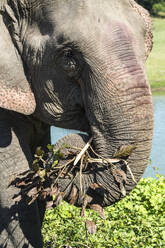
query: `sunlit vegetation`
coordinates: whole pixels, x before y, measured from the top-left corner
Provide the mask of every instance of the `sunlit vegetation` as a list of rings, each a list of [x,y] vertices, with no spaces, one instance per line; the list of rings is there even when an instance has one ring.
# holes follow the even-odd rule
[[[105,208],[105,212],[106,220],[101,219],[100,215],[92,210],[85,210],[85,218],[80,218],[80,209],[72,206],[64,202],[56,208],[47,211],[44,222],[42,231],[44,240],[44,247],[58,248],[62,247],[69,248],[67,247],[78,248],[84,247],[95,248],[144,248],[161,248],[165,247],[165,179],[159,175],[157,179],[149,178],[141,180],[137,187],[133,190],[129,196],[112,206]],[[86,229],[85,219],[91,220],[97,224],[97,232],[91,236]]]
[[[153,39],[154,43],[153,44],[153,48],[151,53],[147,61],[147,71],[150,83],[153,90],[160,88],[158,89],[161,90],[165,90],[165,18],[159,19],[161,18],[154,18],[153,21],[154,30],[153,31],[154,38]]]

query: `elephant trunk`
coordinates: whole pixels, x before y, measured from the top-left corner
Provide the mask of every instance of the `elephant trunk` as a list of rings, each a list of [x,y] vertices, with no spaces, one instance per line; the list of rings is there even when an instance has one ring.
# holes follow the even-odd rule
[[[131,155],[126,158],[126,164],[121,161],[112,168],[109,164],[108,166],[97,164],[94,166],[89,164],[88,171],[82,173],[81,184],[80,181],[80,176],[79,172],[71,183],[69,179],[62,179],[59,184],[61,191],[65,192],[65,201],[72,202],[73,194],[76,186],[78,194],[74,204],[78,206],[82,205],[84,200],[83,196],[86,195],[90,196],[90,204],[99,204],[102,206],[108,206],[120,200],[134,188],[141,177],[147,165],[151,147],[153,128],[153,115],[152,100],[149,85],[143,69],[139,69],[138,72],[134,72],[133,75],[128,77],[123,75],[115,79],[119,81],[118,85],[114,79],[113,82],[117,84],[115,88],[112,84],[112,80],[107,80],[108,78],[101,76],[101,84],[107,87],[97,88],[95,82],[98,87],[98,81],[94,82],[94,78],[88,86],[93,88],[91,93],[86,100],[88,117],[90,123],[93,139],[92,146],[97,154],[105,158],[112,158],[117,150],[124,145],[127,146],[133,145],[135,148],[131,154]],[[67,143],[79,147],[83,147],[88,138],[81,138],[76,135],[64,137],[57,146],[63,143]],[[125,180],[122,179],[124,174]],[[122,83],[124,87],[120,87]]]
[[[123,170],[121,165],[117,168],[125,171],[127,179],[126,178],[125,189],[128,194],[136,185],[135,181],[139,181],[147,165],[151,147],[153,128],[153,116],[152,99],[149,85],[146,76],[145,71],[141,66],[136,63],[125,70],[123,70],[115,77],[111,75],[105,77],[102,75],[101,88],[96,87],[94,81],[92,82],[94,94],[88,100],[88,106],[90,106],[89,117],[93,138],[93,145],[96,152],[106,158],[112,158],[116,151],[120,149],[123,145],[127,146],[134,145],[135,149],[126,161],[130,170],[127,168],[123,168]],[[109,192],[108,197],[104,197],[104,203],[101,205],[110,205],[118,200],[122,197],[120,185],[116,180],[111,170],[104,169],[97,173],[95,178],[97,183],[104,186],[104,189]],[[134,175],[135,180],[132,179]]]

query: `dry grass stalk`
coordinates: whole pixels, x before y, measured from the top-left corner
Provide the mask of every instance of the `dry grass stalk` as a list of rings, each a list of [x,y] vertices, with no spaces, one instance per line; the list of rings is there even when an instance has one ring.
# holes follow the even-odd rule
[[[134,183],[137,184],[137,182],[128,164],[125,160],[124,162],[127,168],[130,173],[131,176]]]
[[[88,142],[77,156],[75,159],[74,164],[75,167],[80,160],[82,156],[88,149],[91,143],[93,138],[90,138]]]

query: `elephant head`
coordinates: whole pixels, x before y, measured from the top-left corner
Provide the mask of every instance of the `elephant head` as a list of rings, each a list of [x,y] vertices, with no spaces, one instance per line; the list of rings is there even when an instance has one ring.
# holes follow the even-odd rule
[[[15,111],[25,115],[33,115],[38,119],[48,124],[69,129],[75,129],[86,132],[93,137],[93,146],[98,153],[105,157],[111,157],[123,145],[135,145],[136,147],[127,161],[135,178],[139,181],[147,165],[151,146],[153,123],[153,116],[151,92],[145,69],[145,62],[152,45],[151,24],[148,14],[132,0],[93,0],[89,1],[81,0],[20,0],[3,0],[0,6],[1,11],[0,22],[4,36],[0,36],[0,84],[1,88],[0,99],[0,107]],[[112,174],[104,169],[100,176],[95,171],[95,175],[110,193],[102,202],[102,205],[109,205],[121,199],[122,195]],[[127,171],[126,193],[128,193],[134,188],[135,184],[129,171]],[[96,179],[91,179],[93,183]]]

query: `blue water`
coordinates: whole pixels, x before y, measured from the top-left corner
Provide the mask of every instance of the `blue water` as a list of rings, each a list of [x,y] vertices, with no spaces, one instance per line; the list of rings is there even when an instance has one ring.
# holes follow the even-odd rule
[[[157,173],[161,174],[165,176],[165,95],[154,95],[153,97],[154,111],[154,131],[152,147],[150,159],[152,161],[147,168],[144,174],[144,177],[155,177]],[[52,127],[51,132],[52,142],[53,144],[57,142],[57,140],[70,133],[76,133],[79,131],[68,130],[57,128]],[[156,171],[155,168],[159,168]],[[150,165],[152,162],[152,166]]]
[[[152,176],[150,177],[155,177],[155,175],[157,172],[165,176],[165,95],[153,95],[154,113],[154,132],[152,145],[151,156],[150,155],[152,166],[158,168],[158,170],[156,171],[149,165],[146,170],[144,176],[145,177]]]

